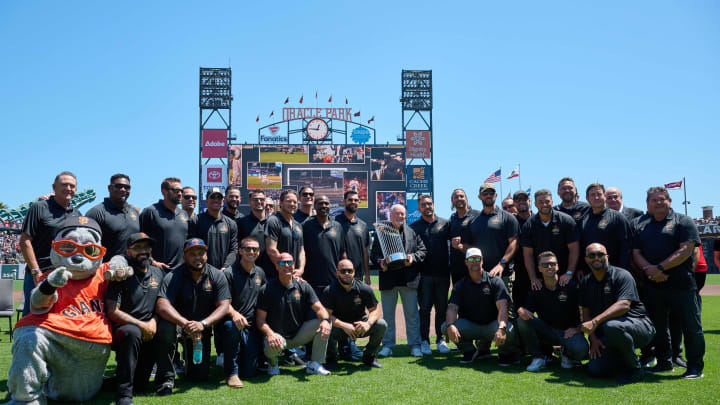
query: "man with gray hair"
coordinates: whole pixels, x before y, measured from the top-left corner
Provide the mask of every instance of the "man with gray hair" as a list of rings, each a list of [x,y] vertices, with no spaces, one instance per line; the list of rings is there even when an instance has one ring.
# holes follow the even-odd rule
[[[606,202],[608,207],[615,210],[620,212],[630,221],[635,218],[643,215],[643,211],[638,209],[624,206],[623,201],[623,197],[622,192],[619,188],[615,187],[608,187],[606,191]]]
[[[422,357],[420,333],[420,323],[417,296],[417,290],[420,280],[419,264],[426,258],[426,247],[421,239],[410,226],[406,226],[406,208],[400,204],[395,204],[390,209],[390,217],[392,225],[400,234],[403,241],[404,250],[407,255],[403,267],[391,270],[388,266],[388,258],[385,258],[381,249],[378,236],[374,239],[371,255],[374,262],[379,264],[381,271],[379,275],[379,286],[384,319],[388,325],[387,331],[383,340],[383,347],[378,354],[382,357],[392,356],[392,349],[395,345],[395,311],[398,295],[401,297],[406,326],[408,344],[411,348],[411,355],[415,357]]]

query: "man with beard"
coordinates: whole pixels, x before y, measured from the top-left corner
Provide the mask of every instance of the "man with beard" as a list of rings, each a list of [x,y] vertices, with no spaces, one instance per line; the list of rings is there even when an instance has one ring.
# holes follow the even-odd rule
[[[102,246],[106,247],[107,252],[102,261],[107,262],[114,256],[125,252],[129,236],[140,231],[139,217],[140,213],[137,208],[127,203],[131,188],[129,176],[123,174],[114,174],[110,179],[108,187],[109,197],[105,198],[103,202],[90,209],[85,216],[92,218],[100,225],[102,232]]]
[[[435,306],[435,329],[437,350],[442,353],[446,353],[450,351],[442,336],[441,327],[447,308],[448,290],[450,285],[448,241],[449,237],[449,224],[446,219],[439,217],[435,214],[433,201],[431,195],[423,194],[418,197],[418,202],[421,214],[421,218],[409,225],[422,240],[426,247],[428,253],[425,259],[420,265],[419,309],[420,319],[421,351],[427,355],[432,354],[429,340],[431,309]]]
[[[387,328],[387,323],[381,318],[378,303],[370,286],[354,278],[354,269],[351,260],[343,259],[337,265],[337,279],[325,289],[322,298],[322,302],[328,312],[333,327],[328,343],[327,364],[332,365],[337,362],[337,343],[348,338],[353,340],[366,337],[370,338],[363,355],[363,363],[371,367],[378,368],[383,367],[376,361],[376,354]]]
[[[191,238],[199,238],[206,242],[208,253],[207,263],[220,270],[229,269],[235,262],[238,249],[237,226],[234,219],[226,216],[221,213],[223,205],[223,195],[220,187],[213,187],[208,190],[206,197],[207,210],[194,218],[189,222],[188,233]]]
[[[527,271],[526,272],[523,250],[521,246],[522,234],[522,230],[525,223],[529,220],[532,215],[530,207],[531,201],[527,192],[523,190],[518,190],[513,195],[514,206],[517,212],[515,217],[518,222],[519,236],[518,247],[514,256],[512,265],[514,270],[515,278],[513,285],[512,300],[515,307],[518,308],[522,306],[526,303],[528,295],[531,289]]]
[[[380,357],[387,357],[392,355],[392,349],[395,345],[395,311],[397,303],[398,295],[401,297],[406,326],[407,340],[413,357],[422,357],[418,306],[417,291],[419,284],[419,264],[425,259],[427,252],[421,238],[415,233],[413,229],[405,224],[406,212],[404,205],[396,204],[391,207],[390,212],[391,226],[397,230],[401,237],[407,257],[400,268],[392,269],[388,267],[388,258],[384,257],[380,245],[379,238],[375,238],[371,253],[374,261],[380,265],[379,284],[383,313],[388,325],[387,332],[383,340],[383,347],[379,353]]]
[[[329,217],[330,207],[330,201],[327,196],[322,195],[315,199],[315,207],[316,215],[308,218],[303,223],[303,244],[307,260],[303,277],[313,288],[317,296],[320,297],[325,288],[335,281],[338,262],[345,257],[345,245],[344,232],[341,225]]]
[[[468,202],[466,194],[463,189],[455,189],[451,195],[452,208],[456,211],[450,216],[449,223],[449,236],[451,239],[450,262],[450,272],[453,285],[469,274],[468,273],[464,258],[466,249],[465,244],[468,243],[467,237],[469,236],[467,229],[472,221],[479,213],[479,211],[472,209]]]
[[[184,262],[163,278],[156,305],[156,311],[159,316],[157,336],[158,364],[156,376],[157,394],[162,396],[171,394],[174,383],[175,373],[172,365],[178,330],[182,330],[182,338],[187,342],[186,348],[202,343],[202,357],[200,363],[186,359],[186,377],[192,381],[206,381],[209,375],[211,347],[211,326],[227,315],[231,297],[229,291],[226,277],[217,269],[207,263],[207,246],[200,238],[188,239],[184,246]]]
[[[622,192],[619,188],[615,187],[608,187],[605,194],[606,196],[606,202],[608,207],[623,214],[629,222],[635,218],[643,215],[643,211],[638,209],[624,206],[623,201],[623,197]]]
[[[574,367],[573,361],[579,362],[587,357],[589,347],[582,331],[578,326],[580,324],[577,285],[573,279],[566,286],[559,286],[557,273],[558,263],[556,256],[551,252],[547,251],[537,255],[543,278],[543,285],[541,289],[530,293],[526,304],[518,308],[517,327],[528,352],[534,357],[531,364],[527,367],[527,371],[535,372],[544,369],[548,358],[552,358],[553,346],[558,345],[562,347],[561,367],[568,369]]]
[[[133,233],[128,239],[128,245],[125,256],[135,275],[123,281],[109,283],[105,296],[105,308],[108,318],[112,321],[113,337],[113,346],[116,351],[117,405],[132,405],[133,392],[143,391],[149,380],[153,366],[157,359],[156,341],[157,321],[155,314],[155,306],[160,284],[166,274],[160,269],[149,264],[154,240],[143,233]]]
[[[263,190],[249,190],[249,197],[251,210],[250,214],[243,217],[237,220],[238,236],[238,240],[242,241],[245,237],[252,237],[258,241],[260,254],[255,262],[264,270],[267,268],[274,268],[268,256],[265,251],[265,243],[264,230],[266,221],[265,206],[267,199]]]
[[[293,215],[294,219],[301,224],[309,217],[313,215],[314,197],[314,190],[309,186],[302,186],[299,192],[300,199],[299,202],[299,206]]]
[[[572,278],[577,265],[579,250],[579,235],[576,222],[568,215],[552,208],[552,199],[550,190],[542,189],[536,192],[534,196],[538,213],[534,214],[525,223],[523,227],[521,244],[523,251],[525,266],[532,289],[539,290],[542,286],[535,257],[539,252],[550,251],[554,253],[558,261],[559,284],[564,287]]]
[[[255,309],[258,297],[266,283],[265,272],[254,263],[259,255],[259,243],[254,237],[244,237],[240,243],[240,260],[224,273],[227,279],[231,297],[231,304],[229,308],[229,316],[224,319],[223,327],[225,348],[224,371],[227,379],[226,384],[233,388],[242,388],[243,384],[239,377],[250,378],[255,375],[261,343],[261,336],[257,329],[255,319]]]
[[[583,217],[580,223],[581,243],[581,251],[593,243],[600,243],[607,249],[609,261],[611,265],[625,269],[629,269],[631,253],[631,229],[628,221],[622,213],[606,207],[605,187],[597,182],[587,186],[586,197],[591,207],[591,211]]]
[[[197,196],[194,189],[191,187],[187,186],[182,188],[182,196],[181,207],[186,213],[188,218],[191,219],[196,216],[195,210],[197,202]]]
[[[656,372],[673,370],[672,358],[680,355],[671,351],[668,318],[673,317],[681,322],[684,337],[687,361],[687,371],[683,374],[683,378],[694,379],[703,377],[705,342],[701,321],[701,309],[695,280],[693,276],[693,262],[692,257],[695,247],[700,244],[699,232],[693,220],[686,216],[675,212],[671,209],[671,200],[665,187],[652,187],[647,192],[647,214],[633,220],[634,233],[633,254],[634,261],[647,278],[645,297],[651,318],[657,329],[654,342],[657,364],[652,370]]]
[[[54,195],[46,200],[37,201],[31,205],[23,222],[23,226],[19,244],[26,266],[23,288],[24,296],[23,316],[30,314],[30,301],[31,291],[40,280],[43,271],[52,269],[50,258],[51,243],[57,231],[62,225],[68,216],[79,216],[80,212],[74,207],[70,203],[76,191],[78,181],[73,173],[65,171],[56,176],[52,185]]]
[[[508,196],[507,198],[503,199],[501,204],[503,211],[507,212],[513,215],[517,215],[517,208],[515,207],[514,200],[512,197]]]
[[[238,207],[241,202],[241,196],[239,186],[231,185],[225,190],[224,205],[222,212],[222,214],[235,221],[241,219],[244,215],[238,211]]]
[[[655,333],[655,329],[646,312],[644,305],[640,300],[634,279],[627,270],[610,265],[605,247],[598,243],[593,243],[585,249],[585,260],[592,271],[581,280],[579,300],[582,311],[583,322],[581,325],[582,331],[588,334],[590,342],[588,372],[592,377],[601,377],[621,373],[617,381],[621,384],[635,383],[644,379],[644,372],[635,350],[650,343]]]
[[[345,192],[344,197],[344,210],[342,214],[336,216],[335,220],[342,226],[345,238],[347,258],[352,262],[355,273],[355,277],[360,281],[364,280],[365,284],[371,285],[368,261],[368,250],[370,243],[370,236],[368,227],[366,223],[356,215],[359,203],[359,195],[356,191],[350,190]]]
[[[588,214],[590,210],[590,206],[586,203],[578,200],[577,189],[573,179],[569,177],[563,177],[558,184],[558,196],[561,197],[561,204],[556,205],[554,209],[570,215],[575,221],[579,226],[583,217]]]
[[[189,218],[184,210],[178,207],[182,194],[183,189],[179,178],[170,177],[163,180],[161,184],[161,191],[163,195],[163,199],[143,210],[140,217],[140,227],[142,231],[154,239],[156,243],[153,252],[153,260],[152,265],[160,268],[168,272],[182,263],[183,255],[183,245],[187,235]]]

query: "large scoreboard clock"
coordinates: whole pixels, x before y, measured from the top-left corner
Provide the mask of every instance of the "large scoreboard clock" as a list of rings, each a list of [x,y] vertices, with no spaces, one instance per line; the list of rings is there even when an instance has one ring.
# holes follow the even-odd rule
[[[326,138],[329,132],[328,125],[324,120],[319,118],[315,118],[309,122],[306,128],[306,132],[308,137],[313,140],[322,140]]]

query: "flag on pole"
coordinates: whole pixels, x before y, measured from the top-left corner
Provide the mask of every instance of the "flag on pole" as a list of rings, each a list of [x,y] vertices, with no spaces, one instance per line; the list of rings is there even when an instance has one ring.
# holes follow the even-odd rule
[[[526,192],[528,195],[528,197],[531,193],[532,187],[529,187],[526,191]]]
[[[345,99],[345,103],[347,106],[348,102],[348,100],[346,97]]]
[[[284,103],[285,104],[287,104],[289,101],[289,97],[287,97]]]
[[[269,118],[274,116],[274,109],[269,116]]]
[[[357,111],[359,112],[352,114],[356,117],[359,117],[360,115],[360,111]]]
[[[493,183],[500,182],[501,180],[501,169],[498,169],[498,170],[491,174],[484,182],[487,183]]]
[[[519,177],[519,167],[514,168],[507,179],[511,179],[517,177]]]
[[[373,120],[374,122],[375,117],[374,119],[374,114],[369,121],[368,119],[368,124],[370,124]]]
[[[333,102],[332,101],[332,95],[331,95],[328,100],[329,103]]]
[[[304,95],[301,95],[301,97],[299,101],[300,104],[304,103],[303,102]]]
[[[318,91],[316,90],[315,98],[317,99],[318,97]]]
[[[259,122],[259,114],[256,119],[256,122]]]
[[[665,188],[668,189],[678,189],[682,187],[683,180],[680,181],[672,182],[664,184]]]

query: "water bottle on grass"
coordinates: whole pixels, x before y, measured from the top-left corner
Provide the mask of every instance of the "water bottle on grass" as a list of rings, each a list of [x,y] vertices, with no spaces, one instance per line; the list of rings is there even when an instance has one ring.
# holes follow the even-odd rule
[[[192,352],[193,364],[201,364],[202,362],[203,351],[202,334],[196,334],[193,340],[194,340]]]

